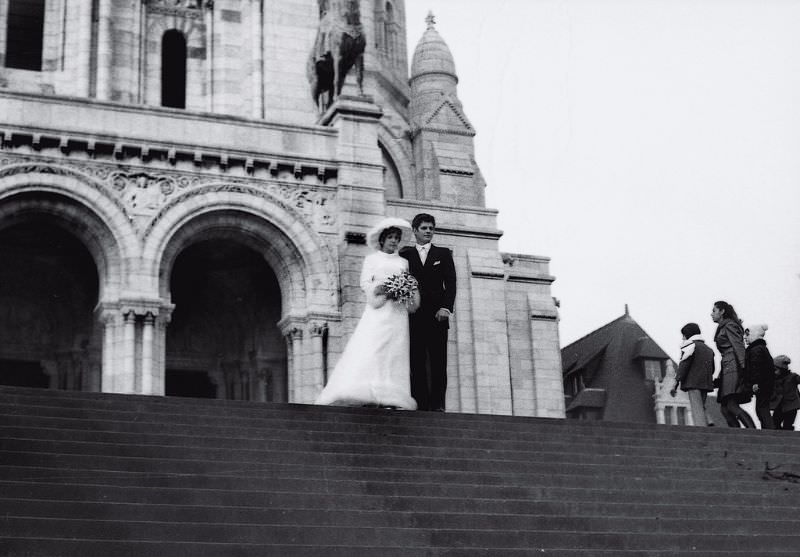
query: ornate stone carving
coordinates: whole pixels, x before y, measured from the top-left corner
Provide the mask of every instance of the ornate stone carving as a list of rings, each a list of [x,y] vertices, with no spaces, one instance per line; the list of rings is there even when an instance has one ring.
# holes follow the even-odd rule
[[[85,172],[83,168],[74,168],[66,166],[31,161],[19,162],[21,159],[9,158],[2,158],[0,161],[0,178],[20,174],[43,173],[77,178],[94,189],[104,194],[108,194],[103,182],[107,178],[108,173],[99,172]],[[106,196],[129,218],[130,218],[127,208],[116,196]]]
[[[103,193],[114,192],[118,195],[107,196],[127,215],[131,213],[156,215],[147,228],[148,232],[155,225],[166,209],[174,205],[178,199],[191,192],[196,195],[210,191],[233,191],[250,194],[273,202],[292,213],[311,228],[322,231],[333,231],[336,223],[333,195],[304,187],[282,182],[265,182],[261,180],[230,178],[222,184],[216,176],[193,175],[174,172],[157,172],[129,170],[119,170],[119,166],[111,166],[100,163],[72,163],[68,164],[37,158],[7,155],[0,158],[0,177],[35,172],[76,177]]]
[[[190,198],[208,193],[240,193],[255,196],[269,201],[287,210],[311,228],[323,229],[332,227],[335,223],[335,217],[329,207],[331,200],[322,193],[311,190],[298,188],[283,184],[269,183],[260,187],[254,187],[246,183],[228,181],[221,183],[205,183],[171,198],[164,204],[145,229],[144,233],[148,234],[172,207]]]
[[[121,193],[132,213],[137,215],[148,214],[153,214],[158,211],[167,197],[176,190],[176,182],[173,177],[166,175],[153,175],[145,173],[135,173],[113,172],[107,179],[113,189]]]
[[[285,332],[284,336],[289,342],[293,342],[296,340],[301,340],[303,337],[303,330],[297,327],[294,327]]]
[[[193,19],[202,17],[203,11],[213,9],[213,0],[144,0],[149,13],[168,15],[191,18]]]
[[[316,337],[323,336],[328,328],[327,323],[323,322],[311,322],[309,325],[309,332],[312,337]]]

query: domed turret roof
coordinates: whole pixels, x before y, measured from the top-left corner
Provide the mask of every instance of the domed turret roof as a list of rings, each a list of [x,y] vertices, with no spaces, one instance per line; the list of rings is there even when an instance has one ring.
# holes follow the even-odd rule
[[[426,20],[428,26],[415,49],[411,66],[411,79],[427,74],[436,73],[449,75],[457,79],[454,60],[449,48],[434,27],[435,23],[434,15],[430,12]]]

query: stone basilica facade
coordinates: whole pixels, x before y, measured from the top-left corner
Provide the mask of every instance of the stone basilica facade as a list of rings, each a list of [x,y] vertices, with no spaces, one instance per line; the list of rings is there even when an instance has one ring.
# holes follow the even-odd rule
[[[408,66],[404,0],[0,0],[0,383],[107,392],[198,396],[263,401],[312,402],[323,386],[365,304],[358,283],[366,230],[385,215],[409,218],[424,210],[437,218],[436,243],[453,249],[459,287],[449,344],[448,411],[564,417],[557,311],[551,293],[547,258],[498,251],[497,211],[485,207],[483,180],[473,155],[474,130],[459,100],[454,60],[431,18]]]

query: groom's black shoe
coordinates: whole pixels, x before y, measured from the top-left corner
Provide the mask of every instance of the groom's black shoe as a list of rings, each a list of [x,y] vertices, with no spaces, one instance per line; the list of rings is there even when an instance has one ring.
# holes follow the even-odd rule
[[[432,409],[432,411],[436,412],[440,412],[444,413],[445,411],[446,410],[442,407],[438,407],[440,408]]]

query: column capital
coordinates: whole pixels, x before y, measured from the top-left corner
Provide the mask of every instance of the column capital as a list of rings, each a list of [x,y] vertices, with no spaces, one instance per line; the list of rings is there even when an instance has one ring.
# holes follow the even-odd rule
[[[302,339],[302,332],[308,322],[307,318],[294,315],[287,315],[277,322],[277,326],[283,335],[288,338],[293,338],[298,335]]]
[[[112,322],[119,317],[123,318],[129,315],[135,317],[142,317],[153,322],[157,321],[162,322],[169,322],[174,305],[161,299],[155,299],[141,298],[133,299],[129,298],[112,301],[103,301],[99,303],[95,309],[95,313],[100,321],[107,323]]]
[[[319,321],[313,321],[309,323],[309,332],[311,337],[319,337],[324,335],[328,328],[327,322]]]
[[[288,330],[283,331],[284,336],[290,341],[301,340],[303,337],[303,329],[295,327]]]

